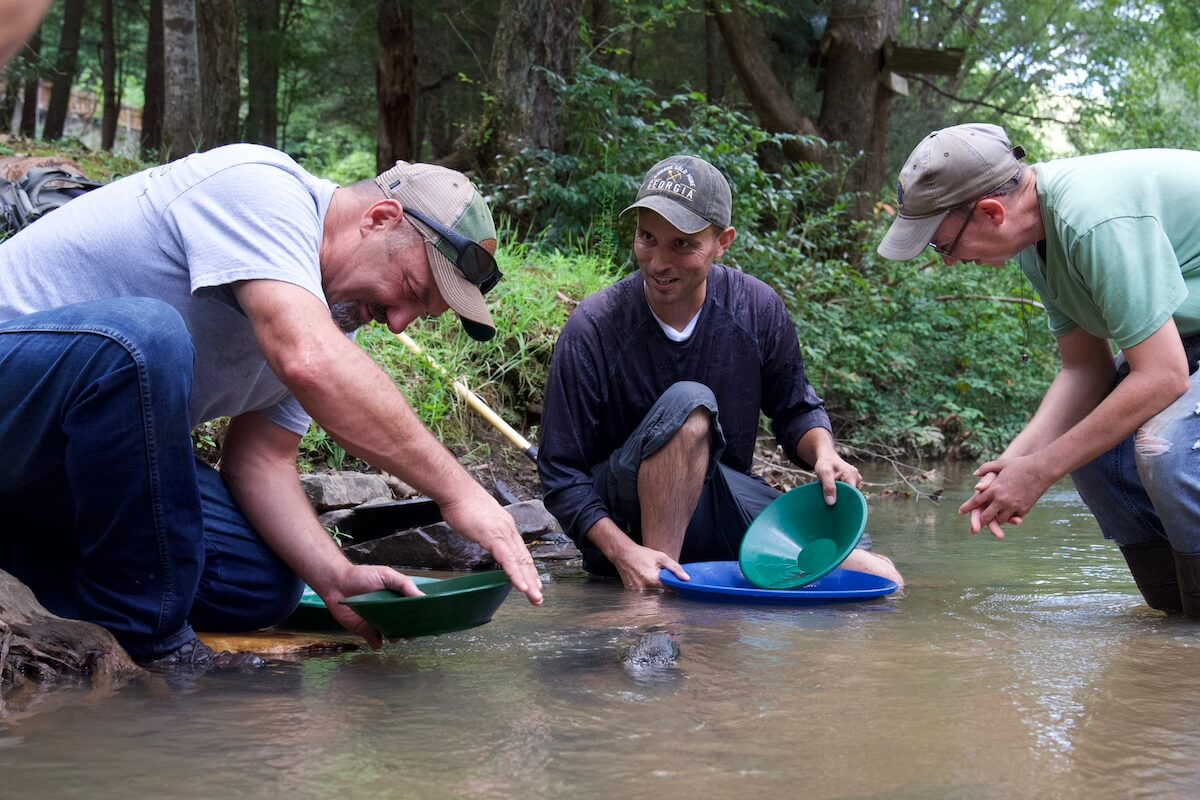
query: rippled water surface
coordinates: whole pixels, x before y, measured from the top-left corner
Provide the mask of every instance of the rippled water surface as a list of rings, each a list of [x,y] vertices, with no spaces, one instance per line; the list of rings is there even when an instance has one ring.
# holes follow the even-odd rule
[[[1116,550],[1106,542],[1068,484],[1056,488],[1006,541],[969,537],[954,510],[967,494],[968,481],[949,482],[943,504],[872,499],[868,530],[910,581],[902,594],[864,604],[812,608],[772,608],[706,604],[661,594],[636,594],[568,572],[549,581],[541,610],[511,595],[491,624],[468,632],[389,644],[384,650],[318,658],[249,673],[221,673],[171,685],[132,685],[113,693],[79,694],[75,702],[0,726],[0,797],[544,798],[734,797],[933,798],[1198,796],[1199,790],[1200,625],[1162,616],[1143,606]],[[676,670],[647,674],[628,673],[618,660],[620,649],[646,630],[669,630],[682,649]]]

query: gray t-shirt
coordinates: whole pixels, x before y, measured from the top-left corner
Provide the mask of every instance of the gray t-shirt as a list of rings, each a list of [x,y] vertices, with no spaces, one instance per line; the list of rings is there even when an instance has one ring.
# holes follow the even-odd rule
[[[325,303],[319,266],[322,223],[337,185],[309,174],[284,153],[259,145],[235,144],[194,155],[129,176],[73,200],[0,245],[0,321],[73,303],[119,296],[156,297],[178,310],[193,338],[196,354],[190,410],[192,424],[257,410],[284,429],[303,435],[310,418],[268,367],[250,323],[237,304],[231,285],[241,280],[268,279],[299,285]]]

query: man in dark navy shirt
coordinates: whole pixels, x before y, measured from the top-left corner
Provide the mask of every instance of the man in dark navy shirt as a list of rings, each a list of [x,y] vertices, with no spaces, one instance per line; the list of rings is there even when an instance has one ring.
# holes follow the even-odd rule
[[[695,156],[675,156],[658,163],[646,174],[634,205],[639,217],[634,252],[640,270],[582,302],[565,325],[555,350],[547,386],[538,465],[548,507],[583,551],[585,569],[596,574],[618,575],[629,589],[655,588],[662,567],[687,580],[681,561],[734,560],[749,522],[779,493],[750,472],[761,412],[771,419],[773,432],[790,459],[815,470],[829,504],[835,500],[834,480],[861,486],[861,474],[837,454],[823,403],[806,380],[794,326],[779,296],[759,280],[715,263],[733,243],[730,187],[717,168]],[[889,559],[858,549],[842,565],[903,581]]]

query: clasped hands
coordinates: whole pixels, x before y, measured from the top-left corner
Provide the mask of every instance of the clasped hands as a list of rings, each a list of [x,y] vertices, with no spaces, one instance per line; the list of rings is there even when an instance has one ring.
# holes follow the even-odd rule
[[[1003,525],[1020,525],[1032,507],[1053,481],[1047,477],[1043,464],[1036,455],[1002,458],[987,462],[973,473],[981,478],[974,487],[975,494],[959,508],[959,515],[969,515],[971,535],[978,534],[985,526],[997,540],[1004,538]]]

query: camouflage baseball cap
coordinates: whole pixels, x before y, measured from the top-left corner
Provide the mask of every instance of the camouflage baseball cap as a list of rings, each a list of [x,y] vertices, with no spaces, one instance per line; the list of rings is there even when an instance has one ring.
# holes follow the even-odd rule
[[[397,161],[395,165],[374,178],[376,183],[385,195],[399,201],[404,208],[411,208],[449,230],[479,244],[491,254],[496,250],[496,230],[489,208],[470,180],[463,174],[437,165]],[[468,280],[456,265],[458,254],[453,244],[414,217],[410,217],[425,236],[426,252],[435,281],[444,300],[455,311],[468,334],[476,340],[487,341],[495,335],[495,325],[484,301],[480,286]]]
[[[1002,127],[983,123],[968,123],[932,132],[923,139],[913,151],[901,170],[897,183],[897,215],[877,249],[881,256],[895,260],[907,260],[915,257],[926,247],[949,211],[990,194],[1018,174],[1020,167],[1018,161],[1026,155],[1022,147],[1013,147]]]

